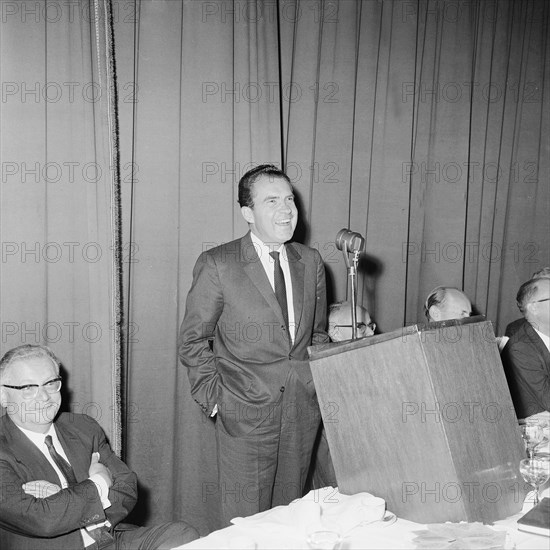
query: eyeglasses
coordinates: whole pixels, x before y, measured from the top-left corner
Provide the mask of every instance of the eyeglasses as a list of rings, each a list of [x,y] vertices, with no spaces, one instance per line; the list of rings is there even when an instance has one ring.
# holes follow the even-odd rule
[[[373,332],[376,328],[376,324],[374,322],[370,322],[366,324],[362,322],[358,322],[355,327],[359,330],[365,330],[368,326]],[[332,325],[336,328],[353,328],[353,325],[349,324],[344,325],[336,324],[337,325]]]
[[[548,298],[537,300],[527,302],[529,303],[536,303],[548,301],[550,300],[550,297]]]
[[[62,379],[59,377],[42,384],[30,384],[21,386],[17,386],[4,384],[1,386],[21,391],[23,399],[34,399],[38,394],[39,389],[43,387],[48,394],[54,394],[60,391],[62,383]]]

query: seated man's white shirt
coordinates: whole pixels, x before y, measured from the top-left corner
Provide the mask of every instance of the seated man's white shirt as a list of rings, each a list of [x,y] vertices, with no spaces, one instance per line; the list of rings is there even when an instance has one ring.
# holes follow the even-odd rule
[[[544,334],[539,331],[534,327],[533,328],[537,334],[541,339],[549,351],[550,351],[550,337]]]

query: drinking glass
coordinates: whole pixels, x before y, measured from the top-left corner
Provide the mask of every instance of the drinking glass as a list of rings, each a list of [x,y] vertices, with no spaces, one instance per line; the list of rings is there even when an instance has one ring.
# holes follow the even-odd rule
[[[307,543],[309,548],[317,550],[334,550],[339,548],[341,541],[341,537],[339,533],[335,531],[323,529],[311,532],[307,535]]]
[[[529,458],[533,458],[534,454],[535,448],[542,443],[545,439],[544,432],[542,428],[538,422],[527,422],[520,424],[521,433],[526,447],[527,453]]]
[[[307,534],[306,543],[307,541],[308,548],[315,550],[335,550],[339,549],[342,542],[341,526],[337,523],[329,520],[324,519],[319,522],[308,526],[306,530]]]
[[[550,462],[547,457],[542,458],[538,457],[523,459],[520,462],[519,469],[522,476],[525,481],[534,487],[535,492],[534,499],[534,505],[539,504],[539,487],[545,483],[550,477]]]

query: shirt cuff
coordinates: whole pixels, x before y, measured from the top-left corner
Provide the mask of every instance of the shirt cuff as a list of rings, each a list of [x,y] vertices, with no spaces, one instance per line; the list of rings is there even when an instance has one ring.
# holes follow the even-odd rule
[[[89,478],[95,485],[97,489],[100,496],[103,509],[107,509],[112,505],[108,497],[109,488],[106,482],[101,475],[95,474],[89,477]]]
[[[216,416],[216,415],[218,411],[218,405],[216,404],[213,409],[210,415],[210,417],[212,417]]]

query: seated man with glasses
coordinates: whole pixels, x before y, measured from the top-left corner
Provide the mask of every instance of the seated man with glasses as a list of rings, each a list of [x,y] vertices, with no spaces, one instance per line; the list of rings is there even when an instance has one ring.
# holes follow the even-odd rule
[[[339,342],[352,339],[352,316],[351,303],[344,301],[331,304],[329,310],[328,325],[329,323],[328,334],[333,342]],[[368,311],[364,307],[357,305],[356,308],[357,338],[361,338],[374,335],[376,328],[376,324],[372,321]]]
[[[517,304],[526,322],[519,326],[509,339],[501,355],[511,395],[518,419],[522,419],[546,411],[550,411],[550,278],[536,278],[528,281],[521,286],[516,297]]]
[[[99,424],[87,415],[68,413],[58,414],[61,403],[61,379],[58,359],[47,347],[25,344],[9,351],[0,360],[0,394],[5,413],[0,419],[0,547],[11,550],[116,549],[168,549],[199,538],[197,532],[184,522],[173,522],[150,528],[119,525],[133,508],[137,500],[137,477],[112,451]]]
[[[524,317],[515,320],[508,324],[505,331],[505,335],[507,339],[513,335],[526,321]],[[550,267],[546,266],[538,270],[532,274],[531,279],[548,278],[550,279]]]

